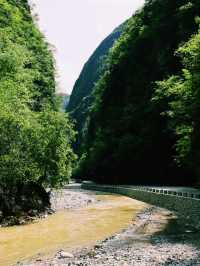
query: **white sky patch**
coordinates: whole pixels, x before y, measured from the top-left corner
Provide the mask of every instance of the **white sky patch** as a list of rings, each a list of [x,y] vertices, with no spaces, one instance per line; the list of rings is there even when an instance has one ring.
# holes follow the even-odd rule
[[[103,34],[104,34],[104,32],[103,25],[99,23],[97,26],[97,30],[100,36]]]
[[[144,0],[30,0],[30,2],[35,4],[34,12],[38,14],[39,18],[39,25],[41,30],[45,35],[49,43],[50,43],[56,47],[55,57],[57,66],[57,71],[60,76],[56,79],[59,83],[59,90],[63,92],[70,93],[76,80],[80,73],[84,64],[88,59],[99,44],[106,37],[118,26],[132,15],[137,9],[143,5]]]

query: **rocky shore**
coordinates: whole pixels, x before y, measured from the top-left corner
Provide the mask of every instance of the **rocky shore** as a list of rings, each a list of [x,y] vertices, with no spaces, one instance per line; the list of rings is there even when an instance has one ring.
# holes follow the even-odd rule
[[[80,266],[99,266],[103,265],[110,266],[163,266],[167,265],[176,266],[189,266],[200,265],[200,237],[199,230],[192,225],[189,220],[185,220],[184,217],[177,217],[175,213],[160,208],[150,206],[144,212],[137,215],[136,219],[134,218],[131,225],[126,229],[113,236],[98,243],[95,246],[67,252],[63,250],[59,250],[52,258],[44,259],[38,258],[35,262],[17,265],[24,266]],[[95,201],[95,197],[86,192],[74,192],[65,190],[59,195],[57,191],[52,197],[54,209],[67,208],[74,208],[87,205]],[[69,202],[69,196],[71,199]]]
[[[51,203],[51,208],[53,211],[57,211],[65,209],[73,209],[86,207],[89,204],[98,202],[94,195],[95,194],[94,192],[79,190],[63,189],[59,189],[61,190],[53,190],[51,193],[50,201]]]
[[[51,202],[45,206],[42,205],[44,201],[39,200],[35,200],[36,204],[31,204],[32,207],[33,205],[32,209],[25,211],[16,212],[16,215],[10,215],[6,217],[1,217],[2,213],[0,210],[0,227],[5,227],[17,225],[22,225],[34,222],[36,220],[45,218],[50,215],[57,211],[65,209],[72,209],[84,207],[91,203],[95,203],[96,201],[95,197],[89,192],[82,193],[77,190],[76,191],[65,189],[59,189],[57,190],[52,190],[45,194],[49,195],[49,199],[45,200]],[[17,204],[15,208],[19,207]]]
[[[43,187],[31,182],[26,184],[16,184],[16,186],[9,187],[0,185],[0,227],[5,227],[17,225],[21,225],[33,222],[36,219],[45,217],[49,214],[53,213],[50,206],[50,194]]]

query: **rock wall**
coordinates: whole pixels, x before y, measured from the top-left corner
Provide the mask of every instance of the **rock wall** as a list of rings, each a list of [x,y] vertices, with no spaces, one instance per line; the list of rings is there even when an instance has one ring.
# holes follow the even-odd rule
[[[199,195],[192,194],[186,195],[188,193],[179,193],[175,192],[172,194],[166,190],[158,191],[154,189],[147,188],[145,189],[137,187],[120,186],[100,185],[95,184],[87,182],[83,182],[82,187],[84,189],[94,190],[106,192],[115,193],[127,196],[144,202],[164,208],[177,212],[177,214],[184,216],[186,218],[190,218],[192,222],[196,225],[200,224],[200,202]]]

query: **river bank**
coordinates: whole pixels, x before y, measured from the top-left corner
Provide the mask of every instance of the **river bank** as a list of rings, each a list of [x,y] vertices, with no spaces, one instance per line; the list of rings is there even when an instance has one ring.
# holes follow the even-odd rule
[[[86,191],[79,189],[75,190],[67,189],[60,189],[58,190],[53,190],[51,193],[50,201],[51,203],[51,208],[54,212],[62,210],[68,210],[72,209],[83,208],[89,205],[89,204],[93,204],[98,202],[97,198],[95,196],[96,192],[95,194],[94,192],[85,190]]]
[[[53,255],[48,258],[43,258],[39,257],[34,261],[22,264],[22,263],[16,264],[22,266],[59,266],[63,265],[73,266],[77,265],[78,266],[99,266],[103,265],[112,266],[130,266],[128,265],[139,266],[175,265],[186,266],[200,265],[200,250],[199,231],[191,224],[189,220],[185,221],[182,217],[177,217],[175,213],[156,207],[148,206],[135,217],[134,216],[130,225],[125,229],[102,241],[98,242],[93,246],[71,250],[67,252],[61,249]],[[69,191],[65,191],[62,197],[62,200],[55,200],[59,203],[57,207],[62,208],[65,204],[66,197],[71,195],[71,203],[67,201],[68,208],[78,206],[77,199],[77,192]],[[93,193],[80,191],[80,200],[83,196],[85,200],[83,204],[88,204],[96,200]],[[60,198],[56,194],[55,199]]]
[[[132,218],[145,209],[147,204],[135,200],[130,198],[119,195],[100,192],[77,191],[66,190],[62,191],[57,191],[55,197],[53,197],[56,211],[52,215],[48,215],[45,219],[39,219],[29,224],[4,228],[0,228],[0,266],[7,266],[14,265],[18,262],[33,262],[37,263],[39,258],[44,262],[53,259],[53,257],[59,253],[59,258],[65,256],[64,252],[70,252],[71,254],[83,248],[88,247],[92,248],[96,243],[114,235],[130,225]],[[62,248],[63,252],[59,252]]]
[[[87,205],[91,203],[95,203],[97,200],[91,195],[95,193],[88,192],[86,193],[78,193],[77,194],[78,190],[76,191],[65,189],[60,189],[56,190],[52,190],[52,191],[47,193],[47,196],[49,193],[49,200],[50,204],[42,209],[43,208],[38,208],[32,209],[26,212],[20,212],[20,214],[15,216],[10,216],[2,218],[1,222],[0,223],[0,227],[6,227],[18,225],[24,225],[32,223],[37,220],[47,218],[47,216],[52,214],[58,211],[66,209],[73,209],[86,207]],[[1,211],[0,213],[0,219],[1,217]],[[39,205],[38,203],[37,206]],[[16,208],[18,207],[17,205]]]

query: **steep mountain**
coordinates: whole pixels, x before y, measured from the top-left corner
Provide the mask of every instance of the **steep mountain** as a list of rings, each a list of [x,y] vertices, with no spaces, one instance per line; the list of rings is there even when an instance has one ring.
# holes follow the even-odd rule
[[[67,109],[68,112],[70,112],[70,116],[75,120],[76,126],[79,132],[81,131],[85,122],[88,113],[88,109],[91,103],[92,99],[92,93],[95,83],[97,82],[104,70],[105,61],[109,50],[113,45],[114,43],[119,37],[124,27],[125,22],[112,32],[99,46],[92,55],[84,66],[82,71],[79,77],[74,86]]]
[[[62,93],[57,93],[57,95],[61,103],[60,102],[61,106],[60,108],[61,110],[61,111],[65,112],[68,106],[70,98],[70,95],[65,93],[60,92]]]
[[[191,184],[200,178],[199,164],[200,144],[198,105],[199,99],[199,58],[198,17],[200,13],[200,2],[196,0],[173,0],[146,0],[144,7],[140,10],[129,20],[123,33],[109,54],[106,70],[96,85],[94,98],[90,112],[88,125],[84,142],[82,146],[82,157],[74,175],[78,177],[86,177],[101,182],[159,184]]]

